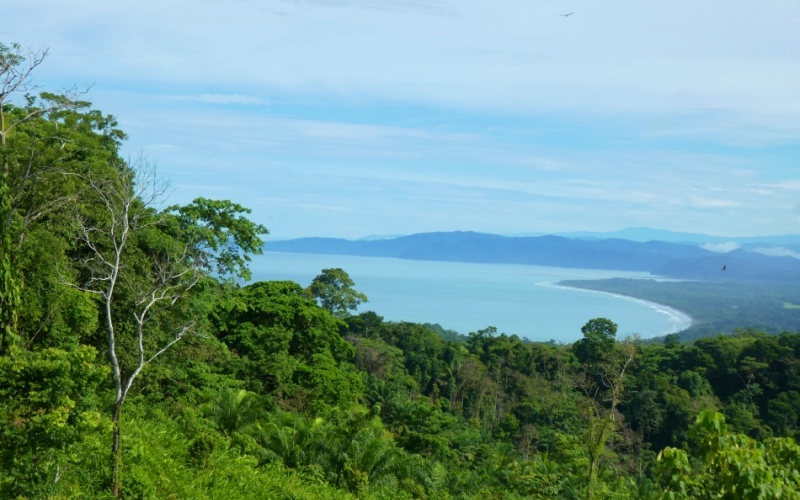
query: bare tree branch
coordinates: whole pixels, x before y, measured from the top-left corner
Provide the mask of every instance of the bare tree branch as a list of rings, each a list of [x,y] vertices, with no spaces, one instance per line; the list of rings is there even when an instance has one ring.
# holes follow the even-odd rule
[[[31,76],[33,72],[44,60],[48,54],[48,48],[38,51],[30,50],[24,51],[19,44],[13,44],[9,47],[0,44],[0,146],[6,146],[7,137],[19,126],[36,118],[58,110],[85,107],[87,103],[79,100],[80,96],[86,93],[89,89],[79,90],[75,87],[66,90],[62,96],[50,95],[45,95],[47,104],[39,106],[29,106],[24,114],[9,122],[4,109],[4,105],[12,95],[20,93],[26,94],[36,88],[32,81]]]
[[[105,327],[108,338],[108,346],[116,392],[116,404],[121,405],[142,369],[186,335],[194,326],[190,323],[176,327],[176,335],[149,356],[146,351],[147,323],[154,315],[174,305],[197,284],[201,276],[200,272],[191,265],[191,245],[185,244],[178,247],[166,248],[149,256],[150,275],[143,280],[141,276],[129,276],[125,269],[131,237],[138,232],[161,223],[163,218],[150,208],[159,201],[167,189],[167,184],[159,179],[154,164],[140,156],[127,168],[118,170],[116,177],[100,179],[86,177],[87,184],[105,214],[91,219],[84,215],[76,216],[79,238],[88,254],[76,263],[88,276],[83,284],[71,286],[101,296],[105,313]],[[132,305],[131,318],[135,325],[137,360],[130,370],[123,370],[118,350],[117,323],[125,320],[116,313],[117,289],[122,283],[126,283],[126,293]]]

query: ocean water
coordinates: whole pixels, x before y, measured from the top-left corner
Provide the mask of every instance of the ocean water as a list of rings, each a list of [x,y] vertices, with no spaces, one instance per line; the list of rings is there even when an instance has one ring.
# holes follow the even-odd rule
[[[635,333],[644,338],[680,331],[688,327],[692,321],[685,314],[661,305],[611,294],[557,286],[558,281],[570,279],[598,279],[614,277],[653,278],[650,274],[625,271],[578,269],[506,264],[484,264],[424,261],[337,255],[267,252],[260,256],[254,256],[251,265],[254,281],[292,280],[306,287],[324,268],[343,268],[354,281],[356,289],[367,295],[369,301],[359,307],[358,312],[372,310],[388,321],[408,321],[420,323],[439,323],[442,327],[466,334],[492,326],[502,333],[513,334],[536,341],[573,342],[583,337],[579,329],[591,318],[605,317],[618,324],[618,339]]]

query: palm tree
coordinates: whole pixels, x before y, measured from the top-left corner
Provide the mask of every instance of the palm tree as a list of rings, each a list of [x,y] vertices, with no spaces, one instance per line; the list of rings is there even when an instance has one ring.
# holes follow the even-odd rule
[[[370,407],[378,409],[377,412],[382,419],[386,416],[387,408],[395,403],[398,398],[397,388],[391,384],[372,376],[370,376],[367,382],[367,386],[364,395]]]
[[[356,491],[361,484],[376,486],[396,478],[395,471],[395,464],[397,453],[393,445],[377,431],[373,429],[367,428],[359,431],[350,443],[347,452],[349,458],[346,464],[346,480],[351,491]]]
[[[281,462],[286,468],[300,468],[320,464],[326,446],[325,437],[322,426],[324,420],[320,418],[311,421],[299,415],[291,413],[280,413],[274,415],[260,430],[257,436],[257,440],[264,450],[263,460],[267,462]]]
[[[229,436],[235,432],[239,432],[256,423],[263,412],[263,405],[258,396],[254,393],[241,389],[226,387],[218,393],[217,397],[203,408],[204,414],[216,422],[219,429]]]

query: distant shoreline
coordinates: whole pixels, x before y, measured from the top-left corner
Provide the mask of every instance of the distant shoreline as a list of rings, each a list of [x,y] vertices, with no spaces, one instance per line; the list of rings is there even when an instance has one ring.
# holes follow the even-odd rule
[[[652,335],[646,338],[653,338],[674,333],[680,333],[689,329],[694,323],[694,319],[688,314],[682,311],[666,305],[637,297],[623,294],[598,290],[577,286],[565,284],[562,282],[556,282],[552,283],[541,283],[542,286],[552,286],[608,295],[640,303],[656,311],[665,315],[669,318],[671,324],[675,325],[673,329],[657,334]]]

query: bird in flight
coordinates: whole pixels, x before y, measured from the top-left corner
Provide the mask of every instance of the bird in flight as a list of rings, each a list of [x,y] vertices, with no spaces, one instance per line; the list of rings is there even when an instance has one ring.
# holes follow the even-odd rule
[[[725,265],[724,264],[721,270],[724,271],[726,270],[727,266]]]
[[[561,14],[560,16],[564,17],[568,17],[572,15],[573,13],[574,15],[574,12],[570,12],[566,14]]]

